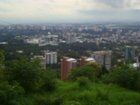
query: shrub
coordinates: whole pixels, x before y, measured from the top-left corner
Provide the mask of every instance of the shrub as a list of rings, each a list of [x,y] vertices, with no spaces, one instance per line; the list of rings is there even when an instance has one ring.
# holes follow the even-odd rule
[[[77,80],[79,87],[89,87],[90,83],[90,80],[86,77],[81,77],[77,78]]]

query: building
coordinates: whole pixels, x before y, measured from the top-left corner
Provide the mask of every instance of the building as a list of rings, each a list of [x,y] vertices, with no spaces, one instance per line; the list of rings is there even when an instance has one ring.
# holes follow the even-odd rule
[[[48,35],[46,38],[47,45],[58,45],[58,35]]]
[[[95,52],[91,55],[95,60],[97,63],[105,67],[106,67],[107,70],[110,70],[111,66],[112,52],[113,51],[97,51]]]
[[[53,64],[57,64],[57,52],[45,52],[45,54],[46,64],[50,64],[49,65]]]
[[[91,58],[87,57],[82,57],[80,58],[78,64],[79,62],[79,66],[82,66],[88,63],[95,63],[96,62],[94,58],[90,57]]]
[[[133,67],[139,69],[140,67],[140,56],[138,56],[137,59],[136,63],[133,64]]]
[[[58,45],[59,41],[58,39],[58,35],[49,35],[47,36],[43,36],[39,43],[39,46],[54,45]]]
[[[49,65],[57,64],[57,52],[44,52],[44,54],[42,55],[34,56],[33,59],[39,59],[40,61],[41,66],[44,68],[46,68],[48,64]]]
[[[68,33],[66,36],[66,42],[67,44],[71,44],[76,42],[76,36],[77,35],[73,34]]]
[[[135,58],[135,48],[130,46],[126,46],[125,51],[125,60],[134,60]]]
[[[26,42],[24,43],[33,44],[39,44],[40,39],[38,38],[31,38],[23,40]]]
[[[61,80],[66,80],[67,79],[70,72],[73,68],[77,67],[77,60],[73,58],[65,57],[64,56],[62,60],[61,58]]]

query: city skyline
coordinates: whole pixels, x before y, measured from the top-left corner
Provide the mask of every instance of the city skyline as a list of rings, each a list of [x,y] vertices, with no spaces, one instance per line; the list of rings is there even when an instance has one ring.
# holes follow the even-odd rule
[[[14,23],[45,23],[43,22],[50,23],[76,23],[95,22],[135,22],[139,21],[140,15],[140,1],[138,0],[0,0],[0,24],[5,23],[13,24]]]

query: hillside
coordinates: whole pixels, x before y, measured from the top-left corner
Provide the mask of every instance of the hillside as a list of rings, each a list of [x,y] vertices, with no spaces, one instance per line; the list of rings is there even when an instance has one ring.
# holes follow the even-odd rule
[[[90,85],[88,86],[82,86],[84,87],[79,86],[78,82],[66,82],[58,81],[57,86],[58,84],[58,88],[52,93],[46,93],[43,95],[36,95],[36,98],[40,100],[37,101],[41,103],[38,105],[140,105],[140,93],[135,92],[119,87],[115,85],[107,85],[100,83],[90,83]]]

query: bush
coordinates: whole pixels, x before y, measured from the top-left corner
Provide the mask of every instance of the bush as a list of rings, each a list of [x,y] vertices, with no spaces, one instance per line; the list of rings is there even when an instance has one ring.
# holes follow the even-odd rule
[[[64,105],[82,105],[80,102],[76,101],[68,101],[64,103],[62,104]]]
[[[79,87],[89,87],[90,85],[90,80],[88,78],[84,77],[80,77],[78,78],[77,79],[77,80]]]

